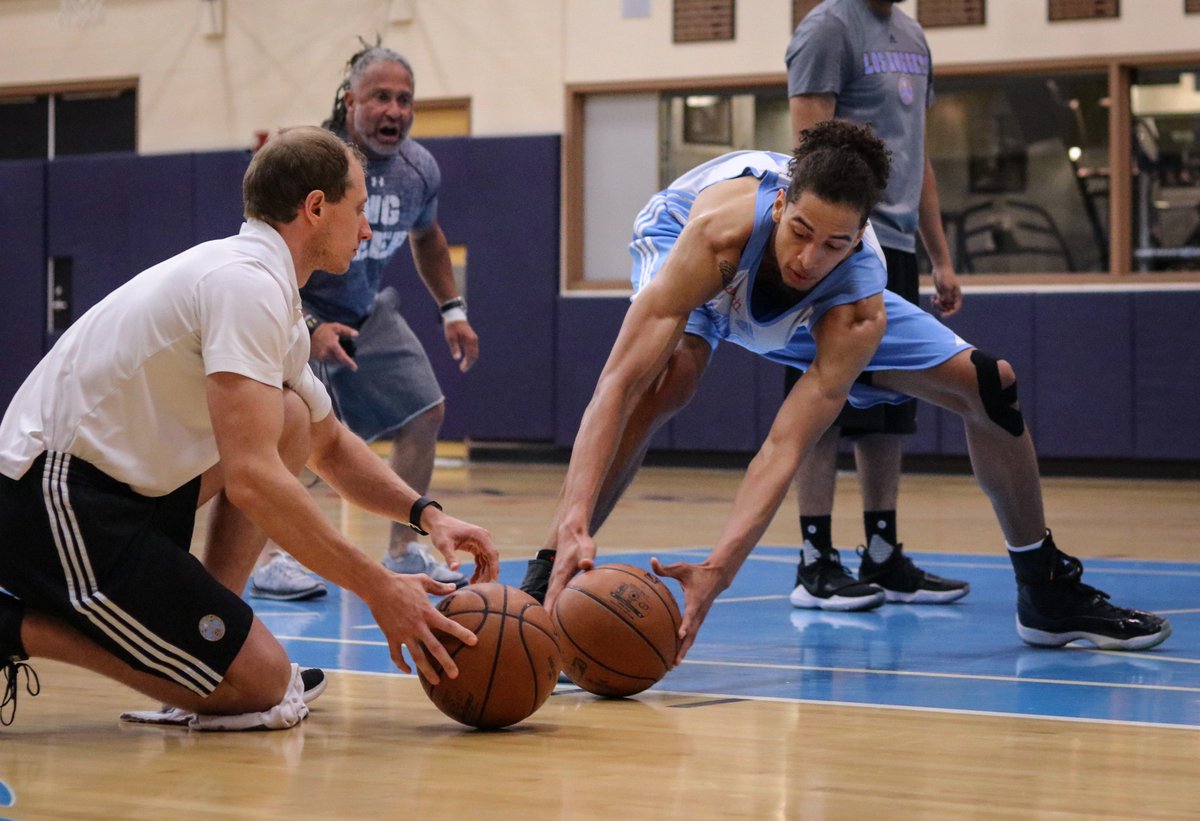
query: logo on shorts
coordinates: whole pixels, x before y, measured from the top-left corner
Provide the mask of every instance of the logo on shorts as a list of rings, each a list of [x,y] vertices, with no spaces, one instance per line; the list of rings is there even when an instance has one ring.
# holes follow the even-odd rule
[[[218,641],[224,637],[226,630],[223,620],[212,613],[201,618],[199,625],[199,631],[203,638],[209,641],[214,642]]]

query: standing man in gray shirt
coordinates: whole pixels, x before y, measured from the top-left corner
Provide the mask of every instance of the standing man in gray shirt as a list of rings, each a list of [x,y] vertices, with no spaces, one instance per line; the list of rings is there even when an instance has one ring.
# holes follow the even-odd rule
[[[934,305],[944,316],[958,311],[962,296],[944,237],[934,171],[925,151],[925,112],[933,101],[931,56],[921,25],[893,6],[902,0],[826,0],[811,10],[795,31],[786,53],[793,138],[822,120],[838,118],[869,125],[892,153],[892,174],[882,200],[869,217],[887,259],[888,289],[915,303],[920,293],[915,241],[918,232],[933,263]],[[896,515],[903,435],[915,432],[914,399],[898,406],[885,404],[861,411],[847,406],[798,469],[795,480],[804,540],[791,602],[795,607],[834,610],[866,610],[888,602],[946,603],[957,600],[970,590],[966,582],[940,578],[919,569],[903,553],[897,536]],[[865,546],[858,580],[845,571],[832,541],[831,526],[839,437],[853,438],[864,512]],[[786,385],[790,389],[801,373],[789,368]]]

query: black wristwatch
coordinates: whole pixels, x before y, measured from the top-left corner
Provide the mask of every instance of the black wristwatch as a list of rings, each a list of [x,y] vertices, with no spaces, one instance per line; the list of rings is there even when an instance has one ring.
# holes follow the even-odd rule
[[[323,324],[317,318],[308,312],[304,312],[303,315],[304,321],[310,335],[312,335],[320,324]]]
[[[421,516],[425,508],[431,506],[441,510],[443,509],[441,504],[434,500],[424,496],[420,496],[413,504],[410,511],[408,527],[420,535],[428,535],[428,531],[424,530],[421,526],[420,522]]]

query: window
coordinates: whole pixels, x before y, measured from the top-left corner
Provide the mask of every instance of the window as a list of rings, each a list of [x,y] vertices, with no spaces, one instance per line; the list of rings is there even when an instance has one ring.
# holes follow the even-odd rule
[[[1130,94],[1133,135],[1132,145],[1133,159],[1133,270],[1138,271],[1200,270],[1200,90],[1196,89],[1200,64],[1184,68],[1142,69],[1133,71]]]
[[[936,99],[927,126],[927,147],[937,178],[944,226],[959,273],[1098,272],[1108,271],[1109,197],[1108,172],[1108,75],[1100,72],[937,78]]]
[[[0,90],[0,159],[52,158],[58,156],[108,152],[136,152],[137,92],[136,81],[121,81],[113,84],[82,84],[73,87]]]

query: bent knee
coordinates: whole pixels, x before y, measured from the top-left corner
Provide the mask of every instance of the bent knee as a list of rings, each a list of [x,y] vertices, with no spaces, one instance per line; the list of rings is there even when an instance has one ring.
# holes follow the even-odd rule
[[[291,664],[286,652],[261,622],[256,619],[241,649],[220,684],[198,709],[199,712],[215,714],[236,714],[266,711],[280,703],[284,697],[291,679]]]
[[[970,359],[975,368],[981,409],[989,420],[1013,436],[1018,437],[1025,433],[1025,425],[1018,400],[1017,381],[1015,371],[1007,360],[996,360],[980,350],[976,349],[971,352]]]

